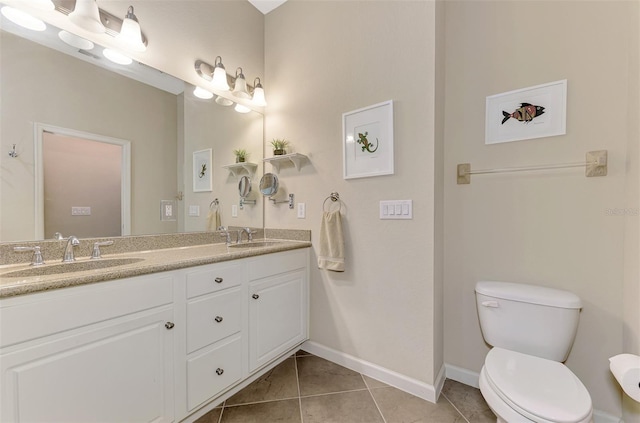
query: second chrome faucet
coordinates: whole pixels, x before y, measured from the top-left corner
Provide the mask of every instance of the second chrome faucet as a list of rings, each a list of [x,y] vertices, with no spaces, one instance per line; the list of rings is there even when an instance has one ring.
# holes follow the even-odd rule
[[[73,247],[78,246],[80,243],[77,237],[73,236],[69,236],[64,252],[64,254],[62,262],[67,263],[76,261],[75,260],[73,248]]]

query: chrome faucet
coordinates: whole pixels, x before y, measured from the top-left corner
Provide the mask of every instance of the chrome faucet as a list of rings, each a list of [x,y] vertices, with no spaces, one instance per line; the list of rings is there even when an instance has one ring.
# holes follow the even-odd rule
[[[216,229],[222,232],[220,235],[223,236],[225,236],[225,243],[228,244],[226,245],[231,244],[231,235],[227,228],[223,226],[221,226]]]
[[[67,263],[76,261],[75,260],[74,254],[73,250],[73,247],[78,246],[80,243],[77,237],[73,236],[71,236],[67,239],[67,243],[66,245],[62,262]]]
[[[256,232],[257,231],[252,231],[250,227],[246,227],[238,230],[237,239],[237,243],[240,244],[242,240],[242,235],[243,233],[247,233],[248,238],[248,242],[250,242],[253,240],[253,236]]]

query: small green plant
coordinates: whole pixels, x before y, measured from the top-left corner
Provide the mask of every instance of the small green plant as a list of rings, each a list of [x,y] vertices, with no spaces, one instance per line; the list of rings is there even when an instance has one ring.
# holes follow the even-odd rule
[[[286,154],[286,148],[289,144],[289,141],[288,141],[284,139],[273,139],[271,142],[272,148],[273,146],[274,155],[282,155]]]
[[[237,149],[233,151],[233,153],[236,157],[236,163],[241,162],[245,162],[248,155],[247,151],[244,149]]]

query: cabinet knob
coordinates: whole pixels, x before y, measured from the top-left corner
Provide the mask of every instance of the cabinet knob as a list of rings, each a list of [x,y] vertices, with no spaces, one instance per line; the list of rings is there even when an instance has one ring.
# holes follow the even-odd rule
[[[223,282],[223,278],[219,277],[217,277],[213,280],[217,283],[221,283]]]
[[[215,371],[217,375],[222,375],[224,372],[225,371],[221,368],[217,368],[216,371]]]
[[[223,321],[223,317],[219,316],[216,316],[214,320],[218,323],[222,322]]]
[[[258,299],[259,297],[259,295],[257,294],[253,294],[252,297],[254,299]]]
[[[170,330],[171,329],[175,326],[173,322],[166,322],[165,324],[165,328]]]

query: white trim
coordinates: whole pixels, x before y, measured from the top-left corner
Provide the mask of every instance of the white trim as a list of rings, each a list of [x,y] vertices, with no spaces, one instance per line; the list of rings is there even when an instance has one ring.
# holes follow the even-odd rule
[[[474,387],[479,389],[479,373],[469,370],[453,365],[445,363],[446,373],[446,378],[459,382],[466,385]]]
[[[417,380],[350,355],[333,349],[312,341],[306,341],[301,347],[303,350],[352,370],[373,378],[430,402],[435,403],[439,394],[435,387],[424,382]],[[436,379],[436,385],[441,387],[444,383],[444,372],[442,367]]]
[[[59,127],[36,122],[33,126],[34,134],[34,178],[35,240],[44,239],[44,202],[43,198],[44,192],[42,151],[43,133],[46,132],[111,144],[122,146],[121,168],[121,236],[131,235],[131,142],[127,140],[119,139],[66,128]]]
[[[446,372],[446,378],[453,380],[472,387],[479,388],[479,373],[450,364],[445,364]],[[593,423],[624,423],[620,418],[599,410],[595,409],[593,411]]]

